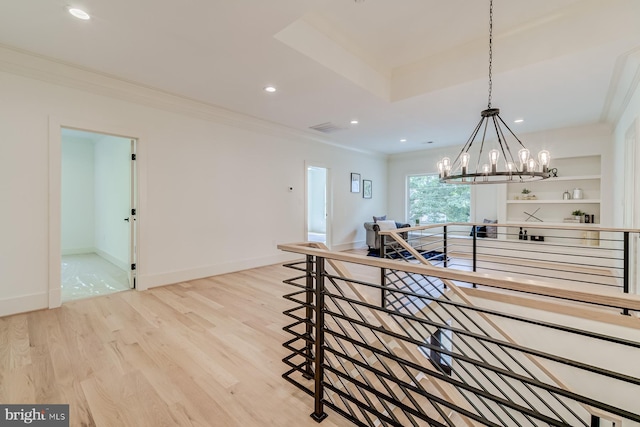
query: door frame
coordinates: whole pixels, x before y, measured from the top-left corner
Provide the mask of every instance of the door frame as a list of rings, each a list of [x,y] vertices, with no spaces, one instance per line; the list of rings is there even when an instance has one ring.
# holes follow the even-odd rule
[[[332,183],[332,177],[331,168],[327,165],[321,162],[309,161],[305,161],[304,168],[304,236],[303,240],[306,241],[308,234],[308,214],[308,199],[309,195],[308,188],[308,168],[313,167],[322,168],[326,170],[326,180],[325,184],[326,194],[326,246],[331,249],[332,245],[332,218],[333,214],[332,210],[333,206]]]
[[[61,175],[62,171],[61,158],[61,134],[62,128],[68,128],[136,140],[136,158],[135,177],[137,201],[135,234],[132,236],[136,243],[136,290],[145,290],[146,286],[140,279],[140,271],[141,247],[140,243],[141,225],[141,217],[140,213],[146,206],[145,194],[146,184],[144,180],[146,166],[143,155],[144,151],[143,137],[140,132],[89,120],[82,120],[49,116],[49,183],[48,224],[49,234],[48,257],[48,296],[49,308],[61,307],[61,189]]]
[[[631,124],[625,133],[623,176],[624,181],[623,190],[623,197],[624,199],[622,225],[625,228],[640,228],[640,197],[638,193],[640,186],[637,182],[636,175],[640,170],[640,150],[637,146],[640,133],[640,119],[636,119]],[[640,268],[638,265],[638,258],[640,255],[640,239],[637,237],[631,239],[630,246],[630,260],[629,264],[630,290],[631,293],[640,294]]]

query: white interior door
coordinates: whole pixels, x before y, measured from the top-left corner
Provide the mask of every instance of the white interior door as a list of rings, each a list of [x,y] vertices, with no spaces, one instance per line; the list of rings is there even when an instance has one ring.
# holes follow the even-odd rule
[[[136,252],[137,247],[136,236],[137,206],[136,202],[137,198],[136,171],[136,140],[131,138],[130,143],[130,197],[129,204],[130,208],[129,215],[129,262],[130,266],[129,273],[129,282],[130,288],[134,289],[136,286],[137,261]]]

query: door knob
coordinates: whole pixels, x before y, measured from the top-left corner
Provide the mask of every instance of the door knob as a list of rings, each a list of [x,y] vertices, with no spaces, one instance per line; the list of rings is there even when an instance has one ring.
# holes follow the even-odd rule
[[[124,219],[124,221],[129,222],[130,220],[128,217]]]

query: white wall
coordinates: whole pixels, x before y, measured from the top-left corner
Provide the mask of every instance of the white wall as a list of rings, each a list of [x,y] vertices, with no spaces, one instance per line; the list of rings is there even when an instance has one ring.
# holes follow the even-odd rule
[[[600,155],[602,163],[602,181],[601,225],[610,226],[613,215],[611,189],[614,185],[610,165],[612,161],[612,131],[608,125],[598,124],[587,126],[559,129],[527,134],[517,135],[533,153],[546,149],[551,152],[553,165],[553,158],[559,158],[579,156]],[[457,147],[437,148],[418,152],[390,155],[388,162],[388,185],[395,190],[389,193],[389,211],[397,218],[406,217],[406,176],[416,174],[437,174],[436,164],[443,156],[455,157],[461,148]],[[472,188],[472,221],[481,223],[484,218],[496,220],[498,213],[498,194],[501,185],[480,186]]]
[[[305,162],[328,165],[332,172],[333,215],[332,243],[337,250],[365,244],[363,222],[387,209],[386,157],[348,150],[318,142],[302,133],[226,111],[169,96],[18,53],[0,49],[0,106],[0,183],[4,209],[0,209],[0,315],[48,307],[49,276],[49,144],[55,155],[55,137],[50,141],[49,123],[86,124],[87,130],[107,132],[111,129],[124,130],[118,135],[139,137],[138,162],[140,181],[138,283],[141,287],[156,286],[283,261],[293,256],[277,251],[276,244],[304,240],[304,201]],[[360,172],[362,177],[374,181],[374,198],[370,200],[349,192],[350,172]]]
[[[95,246],[96,252],[121,268],[126,270],[129,263],[130,239],[130,224],[123,219],[129,216],[131,207],[131,144],[129,139],[110,136],[105,136],[95,143]]]
[[[76,254],[93,252],[94,248],[94,145],[92,141],[81,138],[66,136],[62,140],[61,160],[62,164],[61,237],[61,248],[63,254]]]

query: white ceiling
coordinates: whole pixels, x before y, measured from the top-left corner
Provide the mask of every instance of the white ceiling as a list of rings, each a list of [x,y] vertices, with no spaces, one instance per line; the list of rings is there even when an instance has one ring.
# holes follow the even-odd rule
[[[487,105],[488,73],[488,0],[183,0],[179,2],[163,0],[4,0],[0,6],[0,43],[158,89],[309,132],[345,146],[388,153],[416,150],[465,142]],[[511,127],[518,133],[615,120],[638,70],[640,46],[640,0],[494,0],[493,107],[500,107],[507,124],[522,116],[526,122]],[[327,121],[345,129],[326,135],[308,128]],[[92,15],[91,21],[79,21],[67,13],[67,6],[80,7]],[[270,83],[279,89],[274,95],[262,91]],[[355,117],[359,125],[348,124]]]

